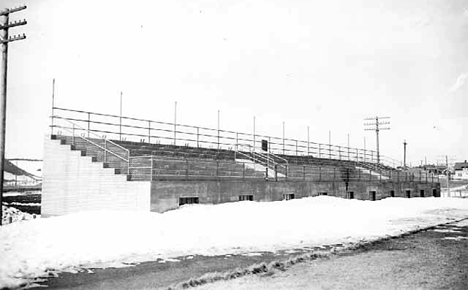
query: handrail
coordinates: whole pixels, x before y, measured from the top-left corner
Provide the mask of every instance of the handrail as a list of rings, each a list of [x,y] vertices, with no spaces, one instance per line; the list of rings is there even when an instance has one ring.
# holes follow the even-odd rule
[[[92,132],[94,132],[94,131],[84,128],[70,121],[69,119],[63,118],[59,116],[55,116],[55,118],[58,118],[64,120],[69,123],[73,125],[75,127],[77,127],[93,135],[99,139],[105,140],[106,142],[110,143],[115,146],[125,151],[129,154],[130,151],[126,148],[110,140],[106,139],[104,139],[100,136]],[[56,125],[55,127],[57,127]],[[82,137],[81,135],[80,137]]]
[[[74,131],[74,128],[77,127],[83,130],[87,130],[80,126],[75,124],[65,119],[64,120],[72,124],[73,128],[73,130],[71,132],[73,137],[78,137],[91,144],[111,154],[128,163],[129,159],[126,159],[115,153],[107,148],[103,147],[100,145],[80,135],[76,135]],[[129,158],[130,156],[130,151],[127,149],[111,141],[106,139],[102,139],[105,142],[111,143],[113,145],[122,149],[127,153],[127,157]],[[66,130],[70,132],[70,129],[65,127],[59,127]],[[97,138],[101,139],[101,137]]]
[[[113,136],[128,137],[132,139],[143,138],[149,143],[153,140],[164,140],[164,142],[172,142],[177,145],[176,140],[180,144],[187,143],[197,147],[205,147],[212,146],[224,149],[233,147],[236,143],[243,142],[252,142],[258,145],[262,139],[268,140],[270,147],[269,153],[274,154],[281,154],[301,156],[306,155],[315,157],[342,160],[362,160],[368,162],[376,163],[376,151],[369,149],[354,148],[350,147],[319,143],[294,139],[268,136],[261,134],[254,134],[209,128],[205,127],[165,122],[108,114],[98,113],[80,110],[69,109],[53,106],[52,111],[52,120],[57,119],[67,120],[72,119],[81,124],[87,124],[88,127],[87,132],[101,132]],[[393,160],[388,161],[384,155],[380,155],[381,163],[394,164],[401,163]],[[126,133],[121,130],[127,128]],[[253,145],[256,148],[261,146]],[[275,159],[280,157],[275,155]]]

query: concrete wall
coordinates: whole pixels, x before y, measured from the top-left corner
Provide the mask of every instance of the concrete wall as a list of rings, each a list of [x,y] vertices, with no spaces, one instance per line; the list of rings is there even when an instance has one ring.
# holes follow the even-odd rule
[[[245,182],[239,181],[153,181],[151,184],[151,211],[162,212],[179,207],[179,197],[199,197],[199,203],[214,204],[228,202],[234,202],[239,200],[239,195],[249,194],[253,195],[254,201],[277,201],[283,199],[283,194],[292,193],[298,198],[316,196],[325,191],[328,195],[346,198],[347,196],[346,186],[344,182],[325,182],[287,181],[276,182],[256,181]],[[392,182],[372,183],[361,182],[348,184],[348,191],[354,192],[354,199],[369,200],[371,191],[375,191],[376,200],[390,197],[391,190],[395,190],[395,197],[406,197],[406,190],[410,190],[410,197],[420,197],[420,190],[425,190],[425,197],[433,196],[433,189],[437,190],[435,195],[440,196],[440,184],[436,183],[419,183],[415,182],[401,183]]]
[[[103,162],[92,162],[91,157],[81,155],[81,151],[72,151],[70,145],[61,145],[59,140],[51,140],[49,135],[45,138],[41,211],[42,216],[52,216],[91,210],[117,210],[150,211],[150,182],[127,181],[126,175],[116,175],[113,168],[103,168]]]

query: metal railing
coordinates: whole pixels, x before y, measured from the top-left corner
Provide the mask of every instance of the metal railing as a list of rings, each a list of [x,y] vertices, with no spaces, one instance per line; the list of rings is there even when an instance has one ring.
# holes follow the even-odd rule
[[[203,127],[150,120],[84,111],[52,107],[52,131],[64,127],[62,120],[67,120],[85,128],[88,137],[92,134],[100,135],[104,139],[122,140],[142,142],[181,145],[220,149],[229,149],[234,150],[237,144],[250,144],[254,151],[261,147],[262,140],[268,141],[268,149],[270,154],[296,156],[310,156],[321,158],[377,163],[376,151],[357,148],[318,143],[293,139],[268,136],[259,134],[251,134]],[[394,167],[401,162],[381,155],[381,163]]]
[[[280,174],[277,170],[272,177],[267,167],[252,167],[250,163],[244,162],[207,160],[199,159],[173,159],[163,158],[156,156],[136,156],[130,158],[129,171],[130,179],[143,181],[166,180],[221,180],[226,179],[231,180],[235,179],[244,180],[295,181],[340,182],[408,182],[432,183],[440,181],[434,174],[423,171],[413,172],[403,172],[396,170],[384,170],[374,171],[362,168],[360,169],[335,166],[319,166],[286,164],[284,174]]]
[[[76,138],[78,138],[95,148],[102,151],[102,158],[104,163],[108,162],[108,156],[110,155],[115,157],[126,163],[127,171],[127,175],[129,166],[130,151],[122,146],[112,141],[102,137],[89,130],[82,127],[67,119],[60,119],[64,122],[69,125],[65,126],[63,125],[56,128],[60,128],[60,130],[64,130],[70,134],[71,142],[70,140],[71,145],[75,146],[77,142],[76,143]],[[116,151],[122,151],[124,152],[123,156]],[[114,150],[111,148],[114,147]],[[116,147],[118,150],[115,150]],[[95,138],[91,138],[91,136]]]

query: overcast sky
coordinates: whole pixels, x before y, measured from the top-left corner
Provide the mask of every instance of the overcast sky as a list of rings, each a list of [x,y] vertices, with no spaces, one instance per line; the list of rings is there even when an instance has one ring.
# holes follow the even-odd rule
[[[252,118],[256,115],[256,130],[259,134],[282,136],[282,122],[286,122],[286,137],[307,140],[307,126],[310,126],[310,141],[328,143],[328,131],[332,130],[332,144],[346,145],[349,132],[351,146],[362,148],[365,136],[368,148],[375,148],[375,132],[364,131],[363,118],[377,115],[391,117],[391,130],[381,133],[381,154],[402,160],[404,138],[408,143],[408,159],[415,165],[427,156],[429,162],[443,161],[441,155],[456,156],[460,161],[468,158],[468,0],[330,0],[326,1],[244,0],[203,0],[142,1],[40,0],[29,1],[1,0],[0,9],[26,4],[29,9],[11,15],[12,20],[27,18],[28,25],[11,29],[10,34],[26,32],[28,39],[10,44],[8,86],[7,157],[42,157],[43,139],[49,123],[52,78],[56,78],[56,100],[58,106],[114,114],[119,114],[119,93],[124,93],[124,115],[161,121],[172,121],[174,102],[178,101],[178,122],[217,128],[217,109],[221,111],[221,129],[252,133]]]

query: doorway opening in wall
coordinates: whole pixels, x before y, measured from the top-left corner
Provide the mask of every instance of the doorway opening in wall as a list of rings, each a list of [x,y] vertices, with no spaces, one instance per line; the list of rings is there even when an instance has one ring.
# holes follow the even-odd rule
[[[391,190],[390,193],[390,197],[395,197],[395,190]]]
[[[283,194],[283,200],[290,200],[295,198],[295,195],[293,194]]]
[[[425,193],[424,190],[420,190],[420,197],[424,197]]]
[[[320,196],[324,195],[328,195],[327,192],[318,192],[319,197]]]
[[[432,196],[435,197],[437,196],[437,189],[434,188],[432,191]]]
[[[369,197],[371,201],[375,201],[376,199],[376,191],[370,191],[369,193]]]
[[[253,195],[239,195],[239,201],[253,201]]]
[[[347,198],[350,199],[354,199],[354,192],[352,191],[348,191],[347,194]]]
[[[185,205],[188,204],[199,204],[199,197],[180,197],[179,200],[179,206]]]
[[[406,197],[409,198],[411,197],[411,190],[406,190]]]

